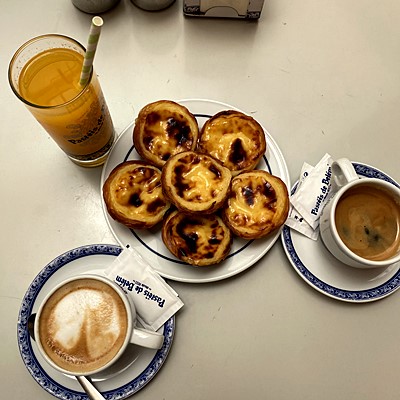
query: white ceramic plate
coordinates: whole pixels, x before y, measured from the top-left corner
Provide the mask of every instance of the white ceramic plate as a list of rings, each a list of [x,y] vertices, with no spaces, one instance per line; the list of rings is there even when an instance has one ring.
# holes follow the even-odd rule
[[[71,276],[83,273],[99,273],[113,261],[114,257],[118,256],[122,250],[120,246],[99,244],[80,247],[67,252],[57,257],[44,268],[36,277],[26,292],[20,309],[17,327],[17,338],[22,359],[33,378],[46,391],[58,398],[66,400],[79,400],[87,398],[79,384],[74,377],[62,374],[50,367],[37,351],[35,341],[31,339],[28,330],[28,319],[31,314],[36,313],[39,305],[48,291],[63,280]],[[141,348],[136,346],[129,346],[125,354],[108,370],[91,377],[94,384],[107,400],[122,400],[132,395],[144,387],[156,374],[162,366],[168,354],[172,344],[175,328],[175,318],[171,317],[159,331],[164,334],[164,342],[162,348],[158,350]]]
[[[284,226],[281,237],[286,254],[297,273],[310,285],[321,293],[338,300],[357,303],[379,300],[395,292],[400,286],[400,263],[381,269],[373,269],[363,270],[346,266],[330,254],[319,237],[316,242],[288,227]],[[372,166],[354,162],[353,165],[361,178],[365,177],[381,179],[400,187],[392,178]],[[297,187],[297,182],[292,189],[293,194]]]
[[[268,252],[280,235],[279,231],[263,239],[252,241],[234,239],[231,251],[228,257],[220,264],[208,267],[196,267],[187,265],[173,256],[166,248],[162,241],[160,227],[148,230],[130,230],[110,217],[102,200],[104,214],[110,228],[119,243],[124,247],[129,244],[137,250],[163,277],[178,281],[195,283],[210,282],[224,279],[239,273],[250,267],[264,255]],[[101,191],[104,182],[114,167],[127,160],[140,159],[133,146],[132,135],[134,122],[118,138],[103,169],[101,180]],[[267,150],[258,168],[263,169],[281,178],[289,189],[290,181],[287,166],[283,156],[276,142],[264,128],[267,145]],[[183,104],[196,116],[199,126],[202,127],[205,121],[219,111],[237,108],[227,104],[208,100],[198,100],[180,100],[179,103]]]

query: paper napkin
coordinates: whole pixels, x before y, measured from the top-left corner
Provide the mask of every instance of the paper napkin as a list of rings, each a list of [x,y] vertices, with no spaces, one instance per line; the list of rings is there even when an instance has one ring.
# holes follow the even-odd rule
[[[156,331],[184,305],[178,295],[165,281],[141,256],[137,251],[130,247],[126,247],[121,253],[104,272],[107,277],[118,284],[131,299],[135,306],[137,313],[137,319],[142,323],[144,327]]]

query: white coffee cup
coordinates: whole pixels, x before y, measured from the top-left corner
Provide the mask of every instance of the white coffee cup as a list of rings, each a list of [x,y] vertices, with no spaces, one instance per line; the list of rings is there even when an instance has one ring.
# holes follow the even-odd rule
[[[35,320],[34,330],[36,343],[41,355],[52,367],[63,373],[73,375],[93,375],[108,368],[120,358],[130,343],[148,348],[157,349],[161,348],[164,340],[163,334],[136,327],[136,310],[134,305],[119,286],[105,277],[92,274],[83,274],[66,279],[51,290],[40,304]]]
[[[325,206],[320,219],[320,232],[322,240],[329,251],[343,263],[356,268],[369,268],[386,267],[400,261],[400,233],[399,229],[400,197],[400,189],[391,183],[375,178],[359,178],[351,162],[344,157],[332,163],[332,174],[333,184],[338,190]],[[367,219],[368,214],[364,210],[361,212],[355,201],[349,204],[346,210],[351,210],[346,215],[351,215],[352,223],[346,226],[341,222],[340,210],[344,210],[345,199],[354,196],[356,192],[365,193],[369,196],[373,193],[377,194],[377,200],[382,193],[382,201],[376,203],[380,205],[388,203],[388,207],[383,210],[392,210],[393,214],[387,213],[386,220],[393,221],[388,225],[370,225],[371,219]],[[382,227],[390,226],[390,233],[397,231],[397,237],[392,242],[393,234],[384,237],[388,229]],[[374,255],[365,256],[363,252],[370,251],[374,247],[381,249]],[[388,242],[389,236],[392,247],[388,246],[387,250],[381,251],[384,242]],[[376,200],[364,202],[359,204],[371,206]],[[343,239],[354,242],[355,246],[346,245]],[[384,214],[380,212],[375,214],[381,216]],[[366,250],[369,246],[370,250]]]

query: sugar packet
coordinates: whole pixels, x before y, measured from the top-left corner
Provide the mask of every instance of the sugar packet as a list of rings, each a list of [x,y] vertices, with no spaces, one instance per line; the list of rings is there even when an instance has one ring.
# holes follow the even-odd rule
[[[331,166],[333,161],[332,157],[328,154],[325,154],[315,167],[309,172],[306,178],[299,188],[291,197],[290,201],[293,206],[301,215],[305,220],[314,230],[318,228],[319,224],[319,219],[325,204],[332,194],[331,191],[332,186],[331,182],[332,170]]]
[[[165,281],[141,256],[137,251],[130,247],[126,247],[121,253],[104,272],[107,277],[118,284],[125,292],[130,297],[136,308],[138,321],[146,328],[156,331],[184,305],[178,295]]]
[[[314,240],[317,240],[319,233],[319,228],[314,229],[304,218],[298,210],[291,204],[288,217],[285,223],[286,225],[295,230]],[[301,171],[298,183],[296,189],[298,191],[307,178],[314,167],[304,161]]]
[[[305,162],[302,167],[299,179],[295,191],[290,198],[290,208],[288,217],[285,224],[291,228],[316,241],[319,235],[319,219],[324,207],[336,190],[335,185],[331,181],[332,171],[331,167],[333,160],[329,154],[325,154],[315,167]]]

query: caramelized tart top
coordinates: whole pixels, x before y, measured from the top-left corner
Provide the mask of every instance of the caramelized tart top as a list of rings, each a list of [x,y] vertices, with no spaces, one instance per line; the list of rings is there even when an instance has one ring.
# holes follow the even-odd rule
[[[215,214],[209,215],[189,215],[175,211],[168,216],[163,225],[162,234],[163,241],[172,254],[184,261],[190,264],[200,266],[216,264],[222,261],[228,254],[231,246],[232,238],[231,232],[226,226],[220,217]]]
[[[264,130],[261,126],[255,119],[240,112],[231,110],[227,110],[218,113],[206,121],[201,131],[198,146],[198,150],[208,154],[217,159],[226,167],[231,170],[233,176],[245,171],[254,169],[266,151],[266,143]]]
[[[162,192],[161,179],[161,171],[156,167],[142,161],[128,161],[118,165],[110,174],[103,186],[103,195],[106,206],[109,213],[113,218],[127,226],[133,228],[148,228],[153,226],[160,221],[169,207],[169,203]]]
[[[201,212],[212,213],[221,207],[226,198],[231,179],[231,175],[229,170],[221,165],[218,161],[205,154],[201,154],[191,151],[186,151],[171,157],[165,165],[162,171],[162,177],[163,189],[168,198],[176,207],[182,211],[191,212]]]
[[[223,211],[223,218],[232,231],[237,235],[243,238],[252,239],[263,237],[281,226],[285,222],[288,215],[289,207],[289,198],[286,186],[281,179],[266,172],[261,170],[255,170],[249,172],[243,173],[232,179],[231,190],[227,203]]]
[[[165,99],[149,104],[142,108],[137,117],[133,133],[133,141],[137,151],[141,157],[156,166],[162,167],[171,156],[184,151],[196,149],[198,137],[198,127],[196,118],[191,114],[187,108],[177,103]]]

